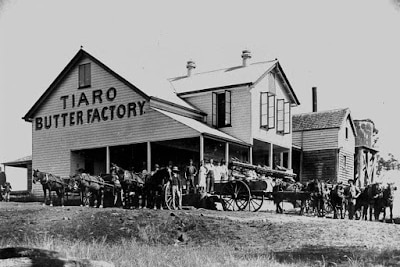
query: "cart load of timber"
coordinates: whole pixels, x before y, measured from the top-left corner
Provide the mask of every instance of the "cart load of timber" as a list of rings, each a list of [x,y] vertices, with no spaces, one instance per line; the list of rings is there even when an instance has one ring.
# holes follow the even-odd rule
[[[220,201],[224,210],[241,210],[258,211],[262,206],[265,199],[271,199],[278,204],[284,200],[294,201],[308,198],[309,194],[301,191],[302,185],[295,181],[296,175],[290,172],[282,170],[275,170],[265,166],[258,166],[234,160],[229,164],[230,178],[228,181],[220,181],[215,184],[215,194],[220,195]]]

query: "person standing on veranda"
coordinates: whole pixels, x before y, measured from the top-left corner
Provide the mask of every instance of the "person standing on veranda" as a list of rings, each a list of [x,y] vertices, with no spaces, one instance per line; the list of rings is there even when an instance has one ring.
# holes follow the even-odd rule
[[[190,165],[186,166],[185,174],[184,172],[186,183],[186,192],[189,193],[190,193],[191,190],[195,190],[194,183],[195,176],[197,175],[197,169],[193,164],[193,160],[191,159],[189,160],[189,164]]]
[[[207,173],[207,169],[204,164],[204,160],[201,160],[200,163],[200,165],[198,173],[198,189],[200,193],[204,193],[206,188],[206,181]]]
[[[213,160],[214,159],[210,159],[206,166],[207,170],[206,183],[206,192],[209,193],[213,193],[214,189],[215,173],[215,166]]]

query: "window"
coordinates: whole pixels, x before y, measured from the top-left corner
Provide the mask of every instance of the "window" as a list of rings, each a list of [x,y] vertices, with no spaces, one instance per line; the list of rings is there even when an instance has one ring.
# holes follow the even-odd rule
[[[217,128],[231,126],[231,93],[230,91],[226,91],[222,93],[213,93],[212,96],[212,125]]]
[[[283,134],[284,132],[284,118],[285,120],[284,113],[284,99],[278,99],[277,102],[277,133],[279,133]]]
[[[285,102],[284,105],[284,134],[288,134],[290,133],[291,117],[291,109],[290,102]]]
[[[91,87],[91,68],[90,63],[85,64],[79,65],[79,88]]]
[[[347,167],[347,157],[345,154],[343,157],[343,168],[346,169]]]
[[[347,141],[348,138],[348,127],[346,127],[345,130],[345,137]]]
[[[260,115],[260,127],[270,129],[275,128],[275,95],[268,92],[261,92]]]

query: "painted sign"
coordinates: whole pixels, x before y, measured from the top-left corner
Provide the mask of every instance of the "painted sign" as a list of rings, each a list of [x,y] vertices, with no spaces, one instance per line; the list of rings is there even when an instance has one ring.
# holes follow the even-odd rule
[[[103,90],[93,90],[89,96],[85,91],[77,95],[74,94],[61,96],[60,99],[63,109],[78,109],[92,105],[101,104],[104,102],[108,102],[111,104],[100,108],[95,107],[84,110],[77,110],[35,118],[35,130],[38,130],[54,128],[70,126],[86,124],[117,119],[129,118],[144,115],[144,108],[146,101],[130,102],[126,104],[112,105],[113,101],[117,98],[117,91],[113,86],[103,93]]]

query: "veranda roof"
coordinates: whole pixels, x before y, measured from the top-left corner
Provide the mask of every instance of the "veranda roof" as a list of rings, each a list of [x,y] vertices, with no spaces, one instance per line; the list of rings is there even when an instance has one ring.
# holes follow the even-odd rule
[[[180,115],[153,107],[153,109],[173,119],[178,122],[183,124],[193,129],[201,134],[203,134],[212,137],[218,138],[223,140],[232,142],[248,146],[250,146],[251,145],[230,135],[211,127],[204,123],[194,119]]]

